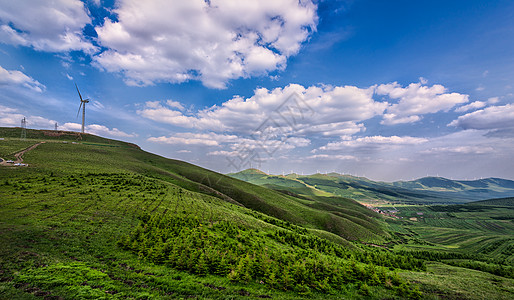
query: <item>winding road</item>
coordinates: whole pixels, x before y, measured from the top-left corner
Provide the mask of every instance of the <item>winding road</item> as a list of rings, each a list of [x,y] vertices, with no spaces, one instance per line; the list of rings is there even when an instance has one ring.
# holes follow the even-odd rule
[[[44,141],[35,144],[21,151],[14,154],[14,155],[16,159],[14,162],[15,163],[8,163],[4,160],[2,158],[2,162],[1,160],[0,165],[7,166],[13,166],[14,164],[21,163],[23,162],[23,158],[22,156],[27,152],[31,150],[44,143],[45,143]]]

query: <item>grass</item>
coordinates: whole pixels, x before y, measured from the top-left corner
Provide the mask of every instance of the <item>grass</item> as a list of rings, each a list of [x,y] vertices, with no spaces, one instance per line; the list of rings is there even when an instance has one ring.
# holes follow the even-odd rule
[[[419,283],[423,292],[425,298],[432,299],[442,298],[447,299],[511,299],[514,294],[514,280],[477,271],[447,265],[442,263],[435,262],[428,264],[428,269],[426,273],[412,272],[405,272],[400,274],[409,280]]]
[[[5,160],[15,160],[14,154],[27,148],[34,144],[34,141],[30,140],[23,140],[15,138],[7,138],[9,139],[1,140],[0,143],[0,158],[4,159]]]

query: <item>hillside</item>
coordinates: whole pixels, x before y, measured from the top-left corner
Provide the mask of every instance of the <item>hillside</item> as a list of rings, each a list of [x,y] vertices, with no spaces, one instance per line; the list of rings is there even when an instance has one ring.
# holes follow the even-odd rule
[[[15,138],[20,129],[0,128],[0,158],[20,157],[17,153],[39,143],[21,156],[25,167],[0,166],[0,231],[2,238],[0,249],[0,299],[120,299],[229,298],[233,299],[262,298],[290,299],[301,298],[327,299],[334,298],[419,298],[422,292],[437,298],[445,286],[429,284],[426,269],[435,274],[444,274],[448,267],[434,268],[422,259],[387,249],[389,244],[402,242],[381,216],[350,199],[331,195],[320,190],[307,197],[287,190],[277,191],[254,185],[180,161],[167,159],[144,151],[134,145],[85,134],[28,130],[26,141]],[[509,278],[479,272],[472,280],[484,276],[493,276],[500,284],[486,293],[494,298],[508,298],[513,281]],[[426,276],[415,284],[403,278]],[[448,280],[459,283],[466,279],[449,276]],[[458,295],[444,292],[445,297]]]
[[[388,235],[381,228],[379,216],[363,207],[357,208],[369,223],[369,228],[359,220],[354,222],[354,216],[339,212],[335,214],[316,205],[316,203],[250,184],[180,161],[167,159],[143,151],[134,145],[98,137],[93,135],[62,132],[56,134],[52,131],[44,131],[28,130],[26,135],[34,138],[38,137],[50,141],[68,141],[68,143],[54,143],[50,142],[40,145],[37,150],[26,155],[28,163],[28,158],[34,158],[34,165],[40,170],[64,170],[75,173],[93,172],[98,173],[106,172],[111,173],[127,172],[140,174],[172,183],[190,191],[210,195],[272,216],[286,221],[313,229],[329,231],[347,240],[357,240],[368,241],[379,240]],[[10,143],[22,149],[35,142],[27,141],[15,141]],[[10,157],[15,150],[2,146],[5,150],[0,149],[0,156]],[[16,133],[16,129],[4,131],[11,134]],[[357,203],[351,203],[352,207]]]
[[[510,197],[508,198],[500,198],[484,200],[477,201],[469,203],[470,204],[480,205],[493,206],[502,207],[500,206],[507,207],[514,207],[514,197]]]
[[[366,178],[334,173],[302,176],[294,174],[284,176],[270,175],[260,172],[247,170],[227,175],[246,181],[278,190],[283,189],[305,196],[313,195],[336,196],[355,199],[361,202],[373,204],[396,203],[418,204],[423,203],[427,204],[460,203],[493,198],[509,197],[514,195],[514,181],[495,178],[491,178],[469,181],[460,181],[437,177],[427,177],[411,181],[399,181],[390,183],[373,181]]]
[[[0,157],[9,158],[35,144],[40,144],[22,155],[27,167],[0,166],[0,229],[4,242],[0,248],[0,298],[21,298],[30,296],[62,296],[73,299],[90,297],[141,298],[149,297],[170,298],[203,295],[216,298],[268,295],[271,286],[274,297],[296,297],[301,294],[325,293],[346,281],[349,297],[358,296],[361,278],[325,277],[347,268],[350,272],[356,265],[366,275],[370,257],[382,257],[384,267],[394,266],[404,260],[366,247],[361,242],[380,242],[388,238],[384,223],[378,215],[354,202],[345,210],[344,204],[329,206],[317,205],[317,201],[298,198],[241,181],[180,161],[167,159],[141,150],[135,145],[84,134],[27,130],[27,140],[14,139],[19,129],[1,128]],[[325,266],[325,274],[307,280],[294,270],[310,273],[314,265]],[[386,294],[396,293],[395,289],[385,289],[370,281],[363,288],[365,293],[372,293],[368,285]],[[422,268],[421,262],[415,260],[402,266],[408,269]],[[407,295],[412,292],[404,285],[398,292]],[[261,265],[265,258],[267,269],[252,269]],[[387,269],[379,269],[387,279]],[[264,284],[247,284],[256,280]]]

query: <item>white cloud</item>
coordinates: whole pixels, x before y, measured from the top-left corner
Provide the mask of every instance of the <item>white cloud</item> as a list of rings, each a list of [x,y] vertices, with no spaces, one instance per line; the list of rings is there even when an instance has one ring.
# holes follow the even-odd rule
[[[213,140],[197,138],[188,138],[172,136],[170,137],[160,136],[162,137],[152,137],[148,138],[148,141],[152,142],[168,144],[192,145],[216,146],[219,146],[218,142],[217,142]]]
[[[476,101],[469,104],[459,107],[454,110],[457,112],[466,112],[466,111],[478,109],[486,106],[486,103],[482,101]]]
[[[191,133],[188,132],[184,133],[178,133],[172,136],[167,137],[163,136],[159,137],[152,137],[148,138],[148,141],[152,142],[168,144],[197,145],[212,146],[220,146],[220,144],[225,143],[236,142],[239,138],[235,135],[228,135],[212,133]]]
[[[348,139],[340,141],[332,142],[313,151],[314,152],[321,150],[342,150],[350,148],[366,147],[377,148],[381,148],[394,146],[399,145],[416,145],[426,143],[429,139],[416,137],[406,136],[401,137],[399,136],[368,136],[352,139]]]
[[[345,122],[337,122],[310,126],[298,131],[298,134],[309,135],[320,134],[324,136],[350,136],[356,133],[362,132],[366,130],[364,124],[360,123],[356,123],[352,121]]]
[[[253,97],[247,98],[237,96],[221,104],[199,111],[195,115],[188,116],[168,105],[157,102],[147,102],[143,109],[138,110],[138,114],[158,122],[171,124],[187,128],[244,134],[261,133],[265,131],[283,135],[305,135],[322,132],[326,135],[350,135],[365,130],[364,125],[356,123],[382,114],[388,103],[376,102],[372,99],[373,88],[363,89],[351,86],[334,87],[330,86],[312,86],[307,88],[296,84],[291,84],[283,88],[277,88],[270,90],[263,88],[255,89]]]
[[[480,110],[466,114],[451,122],[448,126],[456,126],[465,129],[480,129],[485,130],[510,128],[514,127],[514,104],[508,104],[503,106],[493,106]]]
[[[27,116],[21,113],[16,109],[14,109],[0,105],[0,126],[10,127],[21,126],[21,121],[25,116],[27,123],[27,128],[42,128],[44,129],[53,128],[55,121],[51,120],[38,116]]]
[[[487,102],[491,104],[495,104],[499,102],[500,98],[498,97],[492,97],[488,98]]]
[[[0,42],[17,45],[32,47],[37,50],[55,52],[65,52],[73,50],[81,50],[92,54],[96,49],[92,44],[83,37],[82,32],[85,25],[91,22],[83,3],[78,0],[56,0],[49,3],[45,1],[17,0],[15,1],[7,0],[0,0]]]
[[[198,133],[185,132],[173,134],[169,136],[153,137],[146,139],[151,142],[165,144],[189,146],[200,146],[215,147],[223,149],[208,152],[207,155],[224,156],[234,157],[238,156],[240,157],[249,155],[258,157],[271,155],[278,151],[285,151],[294,149],[298,147],[304,147],[309,145],[311,141],[308,139],[296,137],[292,137],[283,140],[277,139],[272,139],[264,142],[247,137],[243,137],[230,134],[218,134],[213,132],[203,133]]]
[[[171,100],[167,100],[166,103],[169,107],[174,108],[176,108],[182,111],[185,109],[183,105],[179,102]]]
[[[91,134],[102,136],[121,137],[137,137],[137,134],[134,133],[130,134],[124,132],[116,128],[111,129],[103,125],[92,124],[85,126],[85,132]],[[81,131],[81,124],[75,123],[66,123],[59,126],[58,130],[71,131]]]
[[[459,104],[468,102],[469,95],[454,93],[447,93],[447,89],[441,85],[425,86],[420,83],[411,83],[405,88],[396,82],[392,83],[382,84],[376,87],[376,93],[379,95],[385,95],[392,99],[399,99],[398,103],[393,104],[389,106],[381,124],[390,125],[404,123],[411,123],[419,121],[424,114],[435,113],[442,111],[447,111]]]
[[[0,86],[5,86],[20,85],[40,93],[46,88],[45,86],[36,80],[20,71],[14,70],[7,70],[0,66]]]
[[[166,103],[166,105],[162,105],[159,101],[150,101],[145,103],[145,105],[143,109],[137,111],[138,114],[144,117],[158,122],[165,123],[187,128],[192,128],[197,120],[193,117],[185,116],[179,111],[171,109],[177,106],[171,106]]]
[[[27,115],[22,114],[19,110],[0,105],[0,126],[11,127],[21,127],[21,121],[24,117],[26,120],[26,124],[27,128],[40,129],[53,129],[56,121],[39,116]]]
[[[201,80],[207,87],[224,88],[228,80],[238,78],[264,74],[284,68],[288,57],[296,54],[302,44],[317,27],[316,5],[309,1],[286,0],[264,1],[198,0],[182,1],[154,0],[150,1],[128,0],[120,0],[113,11],[117,16],[117,21],[106,19],[102,27],[96,27],[99,43],[109,49],[94,58],[98,66],[110,72],[120,72],[124,74],[128,85],[151,85],[157,82],[167,82],[178,83],[193,79]]]

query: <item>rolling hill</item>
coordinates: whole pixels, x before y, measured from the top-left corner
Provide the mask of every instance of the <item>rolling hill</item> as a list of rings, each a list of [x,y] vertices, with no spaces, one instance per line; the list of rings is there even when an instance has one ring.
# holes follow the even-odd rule
[[[257,170],[245,170],[237,173],[227,174],[233,177],[277,190],[286,190],[304,196],[318,195],[323,196],[335,196],[351,198],[366,203],[396,203],[425,204],[464,203],[472,201],[483,200],[492,198],[509,197],[514,195],[514,181],[496,178],[490,178],[470,181],[454,180],[438,177],[427,177],[411,181],[399,181],[390,183],[373,181],[366,178],[334,173],[324,174],[317,174],[305,176],[296,174],[290,174],[285,176],[269,175]]]

